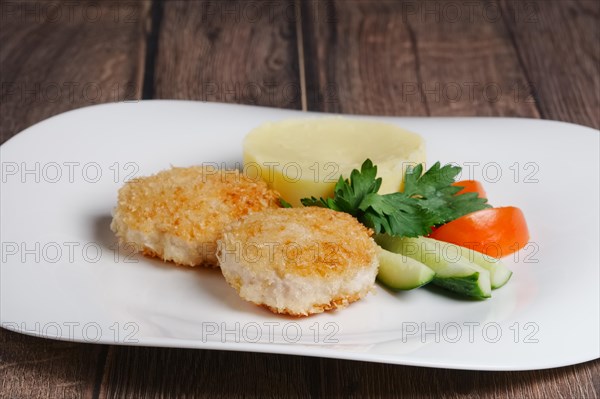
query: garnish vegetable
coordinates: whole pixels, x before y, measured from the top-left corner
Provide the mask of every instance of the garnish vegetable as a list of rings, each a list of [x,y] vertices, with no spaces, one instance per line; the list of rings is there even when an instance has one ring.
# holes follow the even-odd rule
[[[306,206],[318,206],[348,213],[354,216],[362,223],[371,228],[377,233],[386,233],[392,236],[409,237],[416,237],[430,234],[432,226],[444,224],[467,214],[490,207],[486,199],[478,197],[477,193],[456,194],[463,189],[453,185],[455,177],[462,171],[460,167],[449,165],[441,166],[439,161],[424,173],[422,164],[407,170],[404,179],[404,191],[384,195],[378,194],[382,179],[377,177],[377,168],[368,158],[362,165],[360,170],[353,170],[348,180],[340,177],[335,187],[333,198],[304,198],[300,201]]]
[[[495,258],[505,257],[523,248],[529,242],[529,234],[527,224],[521,209],[514,207],[501,207],[482,210],[461,217],[438,228],[429,235],[432,238],[469,248]]]
[[[461,190],[456,194],[473,193],[477,193],[480,198],[487,198],[486,193],[482,185],[479,181],[473,180],[464,180],[453,183],[454,186],[461,187]]]

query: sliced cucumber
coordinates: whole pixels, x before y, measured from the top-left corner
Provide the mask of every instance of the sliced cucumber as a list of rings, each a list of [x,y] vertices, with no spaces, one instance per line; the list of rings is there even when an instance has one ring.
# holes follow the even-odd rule
[[[498,263],[490,269],[492,270],[488,269],[490,271],[491,285],[492,289],[497,289],[505,285],[509,280],[512,276],[513,272],[509,269],[502,263]]]
[[[465,247],[457,246],[461,251],[461,255],[476,264],[489,271],[492,289],[496,289],[501,287],[507,283],[513,274],[499,259],[493,258],[474,250]]]
[[[377,279],[390,288],[397,290],[409,290],[420,287],[430,282],[435,277],[435,272],[424,264],[406,256],[390,252],[384,249],[380,249],[378,256],[379,262],[379,269]]]
[[[491,297],[491,287],[489,273],[483,269],[479,271],[475,270],[471,265],[466,264],[462,265],[458,263],[452,263],[451,266],[443,267],[433,280],[434,284],[463,295],[480,298],[487,298]]]
[[[430,267],[436,274],[433,280],[434,284],[467,296],[485,298],[491,297],[491,291],[490,272],[462,255],[461,247],[424,237],[414,238],[406,238],[392,237],[388,235],[378,235],[375,239],[380,246],[389,251],[410,257]]]

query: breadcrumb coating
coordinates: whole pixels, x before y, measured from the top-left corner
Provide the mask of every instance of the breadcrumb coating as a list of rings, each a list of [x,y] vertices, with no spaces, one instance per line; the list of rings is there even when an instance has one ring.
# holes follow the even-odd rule
[[[278,193],[268,188],[264,182],[252,180],[244,176],[237,170],[224,170],[198,166],[185,168],[176,167],[150,176],[131,180],[120,189],[111,227],[121,243],[133,244],[139,252],[183,265],[194,266],[198,265],[217,266],[216,244],[226,226],[253,212],[279,207]]]
[[[376,245],[371,237],[372,232],[348,214],[317,207],[270,209],[252,214],[228,227],[219,243],[218,255],[223,273],[229,284],[236,289],[242,298],[278,313],[303,316],[345,306],[365,296],[373,287],[378,267]]]

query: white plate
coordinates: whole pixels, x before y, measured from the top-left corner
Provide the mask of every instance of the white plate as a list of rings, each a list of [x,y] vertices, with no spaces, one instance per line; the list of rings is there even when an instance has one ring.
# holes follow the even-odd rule
[[[593,129],[559,122],[504,118],[402,118],[364,117],[398,124],[426,137],[429,161],[455,162],[466,167],[462,177],[484,180],[491,204],[522,207],[529,223],[533,244],[505,261],[515,272],[508,285],[494,292],[491,299],[483,301],[460,300],[428,288],[396,294],[382,288],[344,310],[301,319],[281,317],[241,300],[216,270],[183,268],[113,250],[115,241],[108,225],[118,189],[127,178],[153,173],[173,165],[183,166],[208,162],[234,164],[241,160],[241,141],[247,131],[263,122],[292,117],[319,117],[324,115],[246,106],[172,101],[146,101],[95,106],[65,113],[31,127],[2,145],[1,235],[2,245],[0,321],[3,327],[38,336],[88,342],[282,353],[456,369],[501,370],[541,369],[578,363],[599,357],[599,134]]]

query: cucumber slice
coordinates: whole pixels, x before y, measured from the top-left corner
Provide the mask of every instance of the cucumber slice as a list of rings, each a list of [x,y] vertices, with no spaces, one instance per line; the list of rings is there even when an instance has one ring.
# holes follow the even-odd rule
[[[487,269],[490,271],[491,285],[492,289],[497,289],[503,286],[508,282],[511,277],[513,273],[510,269],[508,269],[505,265],[501,263],[497,263],[491,270]]]
[[[406,256],[390,252],[381,248],[378,254],[379,264],[379,269],[377,279],[390,288],[396,290],[409,290],[420,287],[430,282],[435,277],[435,272],[424,264]]]
[[[498,259],[487,256],[477,251],[465,247],[457,246],[461,251],[461,255],[472,262],[489,271],[492,289],[500,288],[508,282],[512,275],[512,271],[510,270]],[[454,245],[453,243],[448,245]]]
[[[392,237],[388,235],[378,235],[375,239],[378,244],[389,251],[410,257],[430,267],[436,274],[432,282],[437,285],[461,294],[472,297],[485,298],[491,297],[491,289],[490,272],[462,255],[461,247],[424,237],[414,238],[406,238]]]
[[[444,268],[437,274],[433,281],[434,284],[454,292],[471,297],[483,298],[487,298],[491,297],[491,288],[489,276],[489,272],[484,270],[478,271],[474,269],[471,265],[462,265],[454,262],[451,267]]]

